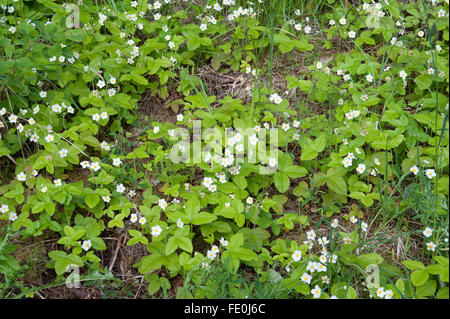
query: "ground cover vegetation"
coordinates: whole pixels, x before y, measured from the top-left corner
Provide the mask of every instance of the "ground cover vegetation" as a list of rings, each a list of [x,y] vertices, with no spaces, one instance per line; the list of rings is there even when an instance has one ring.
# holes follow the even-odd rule
[[[247,1],[105,0],[53,1],[0,0],[0,297],[5,298],[300,298],[378,299],[449,298],[448,224],[449,164],[448,102],[449,4],[445,1],[261,0]]]

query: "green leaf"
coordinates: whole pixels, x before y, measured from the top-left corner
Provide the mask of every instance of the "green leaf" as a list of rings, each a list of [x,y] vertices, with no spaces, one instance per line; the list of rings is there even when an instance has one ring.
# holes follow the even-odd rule
[[[263,199],[262,205],[262,209],[267,212],[269,212],[270,208],[275,205],[277,204],[277,202],[267,197]]]
[[[193,216],[200,210],[200,202],[195,198],[191,198],[193,199],[189,199],[185,204],[185,208],[186,216],[189,220],[192,220]]]
[[[80,228],[80,226],[77,226],[74,228],[71,227],[66,225],[64,228],[64,234],[74,240],[77,240],[83,236],[86,232],[87,231],[83,228]]]
[[[449,259],[448,257],[438,256],[434,256],[433,259],[434,259],[441,265],[447,268],[449,267]]]
[[[191,219],[191,223],[195,225],[199,225],[209,223],[217,219],[217,216],[214,215],[210,213],[204,212],[202,212],[197,214]]]
[[[49,255],[54,261],[55,259],[55,272],[59,275],[65,273],[69,266],[71,266],[82,267],[84,264],[83,260],[79,256],[72,254],[68,255],[65,253],[61,251],[53,251],[49,253]]]
[[[100,234],[102,229],[100,225],[96,222],[95,221],[90,223],[86,226],[86,236],[89,238],[98,237]]]
[[[433,81],[432,82],[432,77],[433,76],[429,75],[422,74],[417,77],[415,81],[420,90],[424,90],[428,89],[431,85]]]
[[[95,184],[106,185],[107,185],[114,181],[114,177],[110,175],[108,175],[103,169],[97,176],[87,179],[91,182]]]
[[[140,238],[142,235],[143,234],[139,231],[134,229],[129,229],[128,231],[131,236],[134,237]]]
[[[44,210],[46,204],[43,202],[35,202],[32,207],[32,211],[33,215],[34,213],[38,213]]]
[[[140,243],[140,238],[132,237],[134,238],[132,238],[127,242],[127,246],[130,246],[138,243],[139,241]]]
[[[313,141],[309,138],[305,138],[301,143],[302,151],[301,160],[311,160],[316,158],[319,154],[321,152],[325,149],[326,145],[326,137],[325,135],[321,135],[314,141]]]
[[[439,299],[449,299],[449,287],[444,287],[440,289],[436,295],[436,298]]]
[[[338,168],[330,168],[327,172],[327,177],[326,182],[329,188],[333,191],[339,194],[346,195],[347,193],[347,185],[343,177],[346,173],[346,172],[345,168],[341,167],[336,167]]]
[[[242,260],[247,261],[256,260],[257,258],[257,257],[256,253],[249,249],[248,249],[240,247],[233,249],[232,252],[233,257],[236,257]]]
[[[136,83],[140,85],[148,85],[148,80],[144,77],[140,75],[136,74],[130,74],[132,80]]]
[[[90,239],[92,244],[92,247],[97,250],[106,250],[106,245],[102,238],[96,237]]]
[[[230,182],[225,182],[227,183],[221,184],[218,186],[218,190],[226,194],[231,194],[237,192],[239,189],[236,185]]]
[[[166,246],[166,255],[170,255],[172,253],[178,248],[177,237],[174,236],[168,239]]]
[[[367,253],[369,254],[364,254],[359,256],[358,259],[361,264],[363,268],[365,268],[369,265],[373,264],[380,265],[383,263],[384,259],[380,255],[373,253]]]
[[[193,249],[192,241],[189,238],[185,237],[181,237],[177,240],[179,240],[178,246],[182,249],[187,252],[192,253]]]
[[[287,174],[290,178],[300,178],[306,176],[308,172],[304,167],[292,165],[283,170],[283,172]]]
[[[247,182],[245,177],[241,175],[237,175],[232,178],[232,179],[235,184],[242,190],[245,190],[247,187]]]
[[[228,247],[227,248],[232,250],[233,249],[239,247],[241,247],[244,243],[244,235],[241,233],[237,233],[230,238]]]
[[[434,280],[428,280],[426,283],[416,288],[415,298],[419,299],[423,299],[426,297],[428,297],[433,296],[436,291],[436,281]]]
[[[311,290],[308,284],[301,282],[296,284],[294,290],[295,288],[295,291],[304,295],[308,295],[309,294]]]
[[[289,189],[290,185],[290,180],[288,175],[282,172],[276,172],[274,175],[274,179],[275,185],[279,192],[283,193],[287,191]]]
[[[0,157],[5,156],[9,154],[10,154],[10,150],[4,147],[0,147]]]
[[[418,261],[410,260],[406,260],[401,263],[406,266],[408,269],[413,270],[424,270],[425,268],[424,264]]]
[[[319,154],[319,153],[315,151],[312,147],[308,146],[304,146],[303,148],[302,146],[301,160],[304,161],[312,160],[316,158]]]
[[[87,194],[85,198],[85,203],[91,208],[95,207],[99,202],[100,201],[100,197],[98,195],[94,194]]]
[[[159,255],[154,254],[143,257],[138,264],[138,270],[141,274],[145,274],[154,271],[158,269],[163,265],[164,261],[164,257],[160,255]]]
[[[128,109],[132,109],[134,106],[131,101],[131,99],[130,95],[122,93],[118,93],[120,94],[116,94],[114,97],[117,103],[118,103],[120,107]]]
[[[159,291],[160,287],[161,287],[159,278],[157,274],[149,274],[145,276],[145,279],[148,283],[148,292],[151,296],[152,295]]]
[[[429,276],[428,272],[424,270],[417,270],[411,273],[411,282],[412,282],[414,286],[419,287],[417,286],[422,286],[428,280]]]
[[[268,239],[270,237],[270,233],[266,230],[261,228],[254,228],[252,229],[248,228],[244,228],[240,230],[244,234],[245,240],[245,247],[251,249],[255,249],[260,250],[263,246],[264,241]]]

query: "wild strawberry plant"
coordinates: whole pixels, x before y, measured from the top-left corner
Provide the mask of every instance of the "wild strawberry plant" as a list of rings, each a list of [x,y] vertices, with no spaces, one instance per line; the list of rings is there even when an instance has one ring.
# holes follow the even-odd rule
[[[115,260],[119,251],[141,247],[139,258],[129,267],[147,283],[146,295],[206,298],[228,297],[357,298],[448,298],[448,195],[449,151],[448,128],[448,1],[355,1],[350,4],[332,0],[318,1],[315,5],[292,1],[246,3],[235,0],[211,1],[96,1],[4,0],[1,5],[0,68],[0,265],[2,296],[31,296],[53,285],[62,285],[71,268],[80,270],[87,285],[95,281],[106,289],[122,278]],[[19,243],[47,242],[45,267],[54,271],[54,281],[32,289],[27,281],[26,268],[16,252]],[[207,74],[232,82],[230,90],[214,87]],[[143,105],[149,100],[164,107],[147,114]]]

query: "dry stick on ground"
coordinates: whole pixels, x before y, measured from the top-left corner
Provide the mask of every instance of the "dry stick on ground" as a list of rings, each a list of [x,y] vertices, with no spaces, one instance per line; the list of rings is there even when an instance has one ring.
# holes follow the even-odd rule
[[[34,246],[48,242],[54,242],[60,239],[49,239],[47,240],[46,240],[38,242],[32,244],[28,244],[27,243],[23,241],[19,241],[19,240],[14,241],[14,243],[22,243],[27,245],[16,251],[18,252],[16,253],[20,252],[25,249],[28,249]]]
[[[144,278],[145,277],[142,277],[138,290],[134,298],[135,299],[136,299],[140,291]]]
[[[15,165],[17,165],[16,161],[13,159],[15,158],[13,158],[8,154],[5,156],[12,161]]]
[[[121,248],[123,237],[124,239],[125,233],[123,233],[120,237],[117,243],[116,249],[112,260],[109,267],[109,270],[112,271],[113,266],[114,266],[118,253],[120,246]]]
[[[43,296],[42,295],[39,291],[34,292],[37,294],[35,295],[37,295],[42,299],[47,299]]]

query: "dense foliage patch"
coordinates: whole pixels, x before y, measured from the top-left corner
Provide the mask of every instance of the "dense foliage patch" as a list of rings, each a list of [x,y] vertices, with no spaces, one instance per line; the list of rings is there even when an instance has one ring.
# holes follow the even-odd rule
[[[48,288],[64,285],[76,267],[84,287],[96,286],[106,296],[129,280],[140,289],[142,277],[146,284],[145,296],[212,298],[235,297],[300,298],[448,298],[448,239],[449,145],[448,120],[449,44],[448,1],[333,1],[180,1],[172,0],[100,1],[2,0],[0,15],[0,289],[2,297],[30,297]],[[116,256],[132,246],[138,252],[127,274],[116,262]],[[39,244],[44,249],[43,264],[20,253]],[[29,277],[32,270],[48,273],[38,284]],[[212,85],[208,73],[219,83],[230,85]]]

